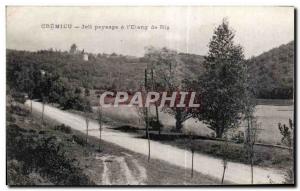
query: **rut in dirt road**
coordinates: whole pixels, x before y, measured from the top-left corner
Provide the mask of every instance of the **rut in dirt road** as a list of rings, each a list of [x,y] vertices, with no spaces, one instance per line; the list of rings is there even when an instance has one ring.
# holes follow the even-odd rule
[[[103,165],[103,170],[102,179],[101,177],[102,182],[96,184],[107,185],[144,185],[147,178],[146,169],[142,166],[141,166],[137,160],[132,157],[133,156],[127,153],[122,153],[127,156],[124,156],[108,155],[100,156],[96,156],[96,160],[101,160]]]

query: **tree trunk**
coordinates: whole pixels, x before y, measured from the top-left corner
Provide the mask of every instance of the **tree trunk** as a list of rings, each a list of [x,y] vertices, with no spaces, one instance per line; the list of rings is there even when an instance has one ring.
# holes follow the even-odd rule
[[[145,113],[146,117],[145,115],[146,129],[146,136],[148,140],[148,162],[150,162],[150,140],[149,131],[148,126],[149,128],[148,113],[148,109],[149,108],[145,107],[146,111],[145,109]],[[145,69],[145,92],[147,92],[147,69]]]
[[[251,184],[253,184],[253,183],[254,179],[253,181],[254,177],[253,166],[253,157],[251,157]]]
[[[225,175],[226,167],[226,165],[224,165],[222,178],[221,183],[222,184],[223,184]]]
[[[88,133],[89,123],[88,119],[86,119],[86,146],[88,143]]]
[[[157,125],[160,127],[158,127],[159,129],[158,128],[159,133],[159,137],[161,134],[161,128],[159,124],[159,114],[158,109],[157,102],[155,102],[156,116]]]
[[[192,150],[192,162],[191,175],[192,179],[193,178],[193,174],[194,160],[194,150]]]
[[[30,99],[30,111],[32,114],[32,99]]]
[[[150,162],[150,154],[151,156],[150,147],[150,138],[148,138],[148,162]]]
[[[102,130],[102,109],[101,105],[99,105],[98,112],[98,121],[97,119],[99,126],[99,148],[98,149],[100,153],[101,151],[101,144]]]
[[[182,127],[183,127],[182,122],[183,121],[177,120],[176,121],[176,129],[177,131],[181,131]]]
[[[222,138],[221,128],[220,127],[216,127],[215,131],[216,133],[216,138]]]
[[[99,153],[101,150],[101,142],[102,128],[102,124],[100,122],[100,128],[99,129],[100,133],[99,138]]]
[[[45,103],[43,101],[42,106],[42,124],[44,121],[44,115]]]
[[[152,91],[156,91],[156,88],[155,85],[156,87],[153,73],[153,68],[151,68],[151,77],[152,87]],[[156,117],[157,125],[159,122],[159,114],[158,110],[157,101],[155,103]],[[158,129],[159,127],[158,132],[159,130],[159,137],[161,133],[161,128],[159,125]]]
[[[177,131],[181,131],[182,127],[183,127],[182,123],[183,123],[182,119],[182,115],[181,111],[176,111],[175,117],[176,121],[176,128],[175,126],[176,130]]]
[[[150,160],[150,138],[149,131],[148,126],[149,128],[148,119],[148,108],[146,108],[146,132],[147,136],[146,134],[148,141],[148,163]]]
[[[220,138],[224,137],[223,136],[224,130],[224,126],[223,124],[220,128]]]

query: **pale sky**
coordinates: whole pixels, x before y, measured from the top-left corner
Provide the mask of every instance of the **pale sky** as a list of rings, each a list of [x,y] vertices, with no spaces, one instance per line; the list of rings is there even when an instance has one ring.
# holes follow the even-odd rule
[[[8,7],[7,8],[7,48],[12,49],[36,51],[36,50],[53,48],[63,50],[68,50],[73,42],[81,49],[85,49],[86,52],[99,53],[113,53],[140,56],[144,54],[145,46],[166,47],[182,52],[204,55],[207,53],[209,40],[212,38],[213,31],[222,21],[225,16],[228,20],[230,25],[235,31],[236,36],[235,41],[241,45],[244,49],[246,57],[257,55],[270,49],[294,40],[294,7],[20,7]],[[130,24],[146,26],[157,25],[168,25],[170,30],[135,30],[115,30],[95,31],[94,26],[110,25],[125,26]],[[41,24],[72,24],[73,28],[71,29],[50,30],[41,28]],[[83,29],[77,29],[73,26],[80,26],[83,24],[92,24],[93,30]]]

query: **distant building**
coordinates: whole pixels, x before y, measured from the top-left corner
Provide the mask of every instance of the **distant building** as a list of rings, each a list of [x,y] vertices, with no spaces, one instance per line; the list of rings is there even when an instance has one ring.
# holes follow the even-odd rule
[[[42,76],[44,76],[46,72],[44,70],[40,70]]]
[[[84,53],[83,55],[83,59],[84,61],[88,61],[89,59],[89,57],[87,53]]]

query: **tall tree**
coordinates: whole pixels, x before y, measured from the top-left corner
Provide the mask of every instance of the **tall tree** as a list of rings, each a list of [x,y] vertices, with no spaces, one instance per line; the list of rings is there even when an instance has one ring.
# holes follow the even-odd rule
[[[49,102],[50,90],[51,87],[53,82],[52,82],[51,78],[51,74],[44,72],[46,71],[41,70],[42,77],[41,78],[41,82],[39,84],[38,88],[40,92],[41,96],[42,106],[42,123],[44,122],[44,118],[45,104]]]
[[[72,54],[76,53],[77,47],[77,45],[76,44],[72,44],[70,48],[70,53]]]
[[[153,83],[152,87],[154,91],[161,91],[173,92],[178,90],[182,90],[182,82],[184,81],[185,69],[184,65],[181,61],[176,51],[165,48],[160,49],[156,49],[152,47],[148,47],[146,50],[145,58],[147,61],[147,67],[151,72],[151,79],[153,79]],[[174,116],[176,122],[175,125],[175,129],[179,131],[183,128],[183,122],[191,117],[190,113],[185,108],[167,107],[163,107],[163,111],[170,114],[170,115]],[[157,120],[159,120],[158,114],[157,104],[156,109]],[[157,125],[159,125],[159,121],[158,122]]]
[[[99,126],[99,149],[98,147],[100,153],[101,151],[101,146],[102,130],[103,118],[102,107],[100,103],[97,111],[97,115],[98,113],[97,119]]]
[[[143,106],[141,106],[137,105],[136,108],[137,114],[140,120],[145,126],[145,137],[147,138],[148,142],[148,162],[150,161],[151,147],[150,142],[149,125],[149,119],[152,118],[151,112],[151,110],[147,107],[145,105],[145,98],[147,94],[148,88],[148,82],[147,73],[147,69],[145,69],[144,83],[144,87],[142,95],[143,98],[144,96],[143,102]]]
[[[224,132],[228,129],[236,127],[245,111],[247,103],[246,104],[247,94],[247,86],[246,65],[244,61],[243,48],[239,45],[234,45],[234,32],[230,28],[227,20],[225,18],[221,24],[215,30],[212,38],[209,44],[209,50],[208,54],[205,58],[204,65],[205,70],[199,79],[199,84],[202,100],[202,104],[203,112],[197,114],[198,118],[208,125],[208,127],[214,130],[218,138],[221,138]]]
[[[89,121],[90,104],[89,99],[90,93],[88,89],[86,88],[84,92],[85,100],[85,105],[84,103],[85,108],[84,109],[84,113],[86,125],[86,146],[88,143],[88,135],[89,127],[89,123],[90,119]]]
[[[250,163],[251,175],[251,184],[255,183],[254,182],[254,169],[253,171],[254,163],[254,159],[255,155],[254,146],[256,142],[258,135],[259,129],[259,125],[254,117],[248,117],[246,121],[247,125],[246,134],[246,138],[244,144],[246,151],[248,159],[249,165]]]

